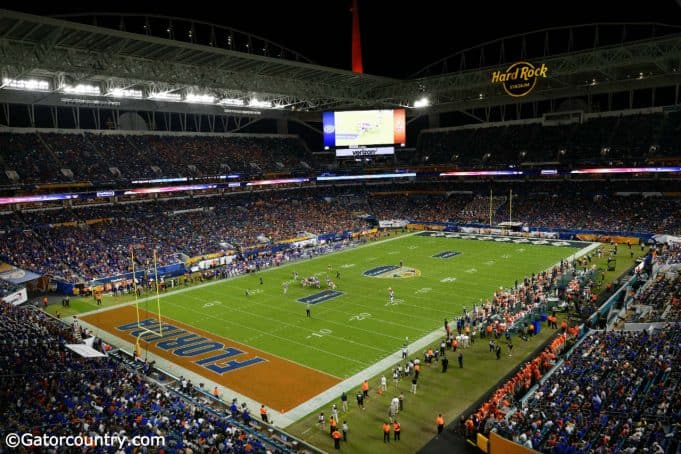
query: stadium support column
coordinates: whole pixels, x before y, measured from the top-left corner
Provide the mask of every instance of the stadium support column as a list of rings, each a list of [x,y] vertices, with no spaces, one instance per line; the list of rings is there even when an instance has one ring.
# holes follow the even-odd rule
[[[277,119],[277,134],[283,135],[287,135],[288,133],[288,122],[286,118],[281,118]]]
[[[428,127],[431,128],[439,128],[440,126],[440,117],[439,113],[435,112],[431,112],[429,113],[428,114]]]

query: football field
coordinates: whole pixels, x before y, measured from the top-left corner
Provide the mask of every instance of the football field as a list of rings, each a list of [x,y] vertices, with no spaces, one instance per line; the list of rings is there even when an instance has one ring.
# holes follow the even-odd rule
[[[161,314],[165,317],[341,379],[351,376],[401,348],[406,338],[411,342],[442,326],[445,318],[450,320],[460,315],[463,307],[472,308],[473,304],[490,297],[497,288],[511,286],[515,281],[545,269],[575,252],[586,243],[551,242],[561,245],[520,243],[483,240],[479,236],[449,237],[420,234],[396,238],[219,282],[215,284],[164,296],[161,300]],[[301,280],[313,277],[319,278],[320,286],[303,287]],[[142,310],[155,311],[156,303],[140,303]],[[326,284],[327,275],[335,286],[334,290]],[[306,304],[311,308],[311,317],[306,317]],[[393,301],[389,296],[389,287],[394,291]],[[300,277],[294,280],[294,271]]]

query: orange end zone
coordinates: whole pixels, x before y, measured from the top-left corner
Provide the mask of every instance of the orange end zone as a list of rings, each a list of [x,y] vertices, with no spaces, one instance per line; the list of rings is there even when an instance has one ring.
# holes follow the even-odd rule
[[[134,306],[126,306],[107,311],[83,316],[79,318],[135,345],[138,335],[143,332],[140,342],[141,347],[163,358],[206,378],[277,410],[286,412],[340,382],[336,377],[286,360],[183,323],[163,317],[163,337],[154,336],[138,327],[136,312]],[[140,310],[140,324],[155,332],[159,332],[158,315]]]

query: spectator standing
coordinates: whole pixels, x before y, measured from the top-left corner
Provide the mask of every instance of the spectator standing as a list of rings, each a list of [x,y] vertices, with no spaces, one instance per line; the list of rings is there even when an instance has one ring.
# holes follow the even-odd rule
[[[358,407],[362,408],[363,410],[365,409],[364,404],[364,395],[362,391],[359,391],[356,396],[357,403]]]
[[[440,413],[436,419],[437,429],[437,434],[438,434],[436,438],[440,438],[439,437],[443,431],[444,427],[444,419],[442,415]]]
[[[334,441],[334,448],[336,449],[340,449],[340,445],[341,433],[336,429],[338,428],[334,428],[333,433],[332,431],[331,435]]]
[[[348,399],[347,395],[345,391],[344,390],[341,396],[342,406],[342,411],[345,412],[343,413],[348,412]]]

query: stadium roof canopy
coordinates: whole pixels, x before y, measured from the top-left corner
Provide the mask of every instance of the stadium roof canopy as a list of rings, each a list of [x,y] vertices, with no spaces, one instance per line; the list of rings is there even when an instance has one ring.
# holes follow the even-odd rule
[[[2,76],[0,103],[60,106],[81,105],[125,110],[182,112],[217,115],[248,113],[248,107],[273,109],[271,117],[290,115],[290,111],[316,112],[332,109],[413,107],[416,99],[426,96],[430,99],[430,112],[465,111],[508,105],[626,92],[666,86],[678,86],[681,76],[681,29],[659,24],[599,24],[539,31],[496,40],[442,59],[406,80],[363,74],[316,65],[297,53],[262,38],[204,23],[168,17],[136,15],[107,15],[120,26],[91,25],[73,21],[0,10],[0,65]],[[513,61],[530,60],[535,64],[548,66],[549,77],[524,97],[509,97],[501,85],[490,83],[492,72],[506,70]],[[606,42],[603,37],[609,29],[626,30],[643,27],[653,32]],[[11,85],[26,80],[48,81],[41,91],[29,91]],[[582,36],[585,29],[593,35],[585,46],[573,45],[576,33]],[[532,54],[528,39],[544,39],[543,51]],[[122,24],[136,21],[144,25],[138,34]],[[227,32],[231,48],[221,48],[217,42]],[[149,33],[150,23],[162,33]]]
[[[117,88],[142,90],[145,96],[156,93],[198,93],[215,95],[217,100],[228,98],[236,105],[235,98],[247,101],[255,96],[260,101],[288,108],[297,107],[303,110],[316,110],[341,106],[375,105],[374,90],[395,85],[394,79],[319,66],[305,61],[303,57],[281,47],[272,49],[275,54],[297,57],[297,61],[183,41],[83,24],[75,22],[4,10],[0,10],[1,63],[4,79],[49,78],[55,92],[66,84],[100,83],[105,91]],[[270,42],[251,36],[249,42],[260,41],[272,47]]]

